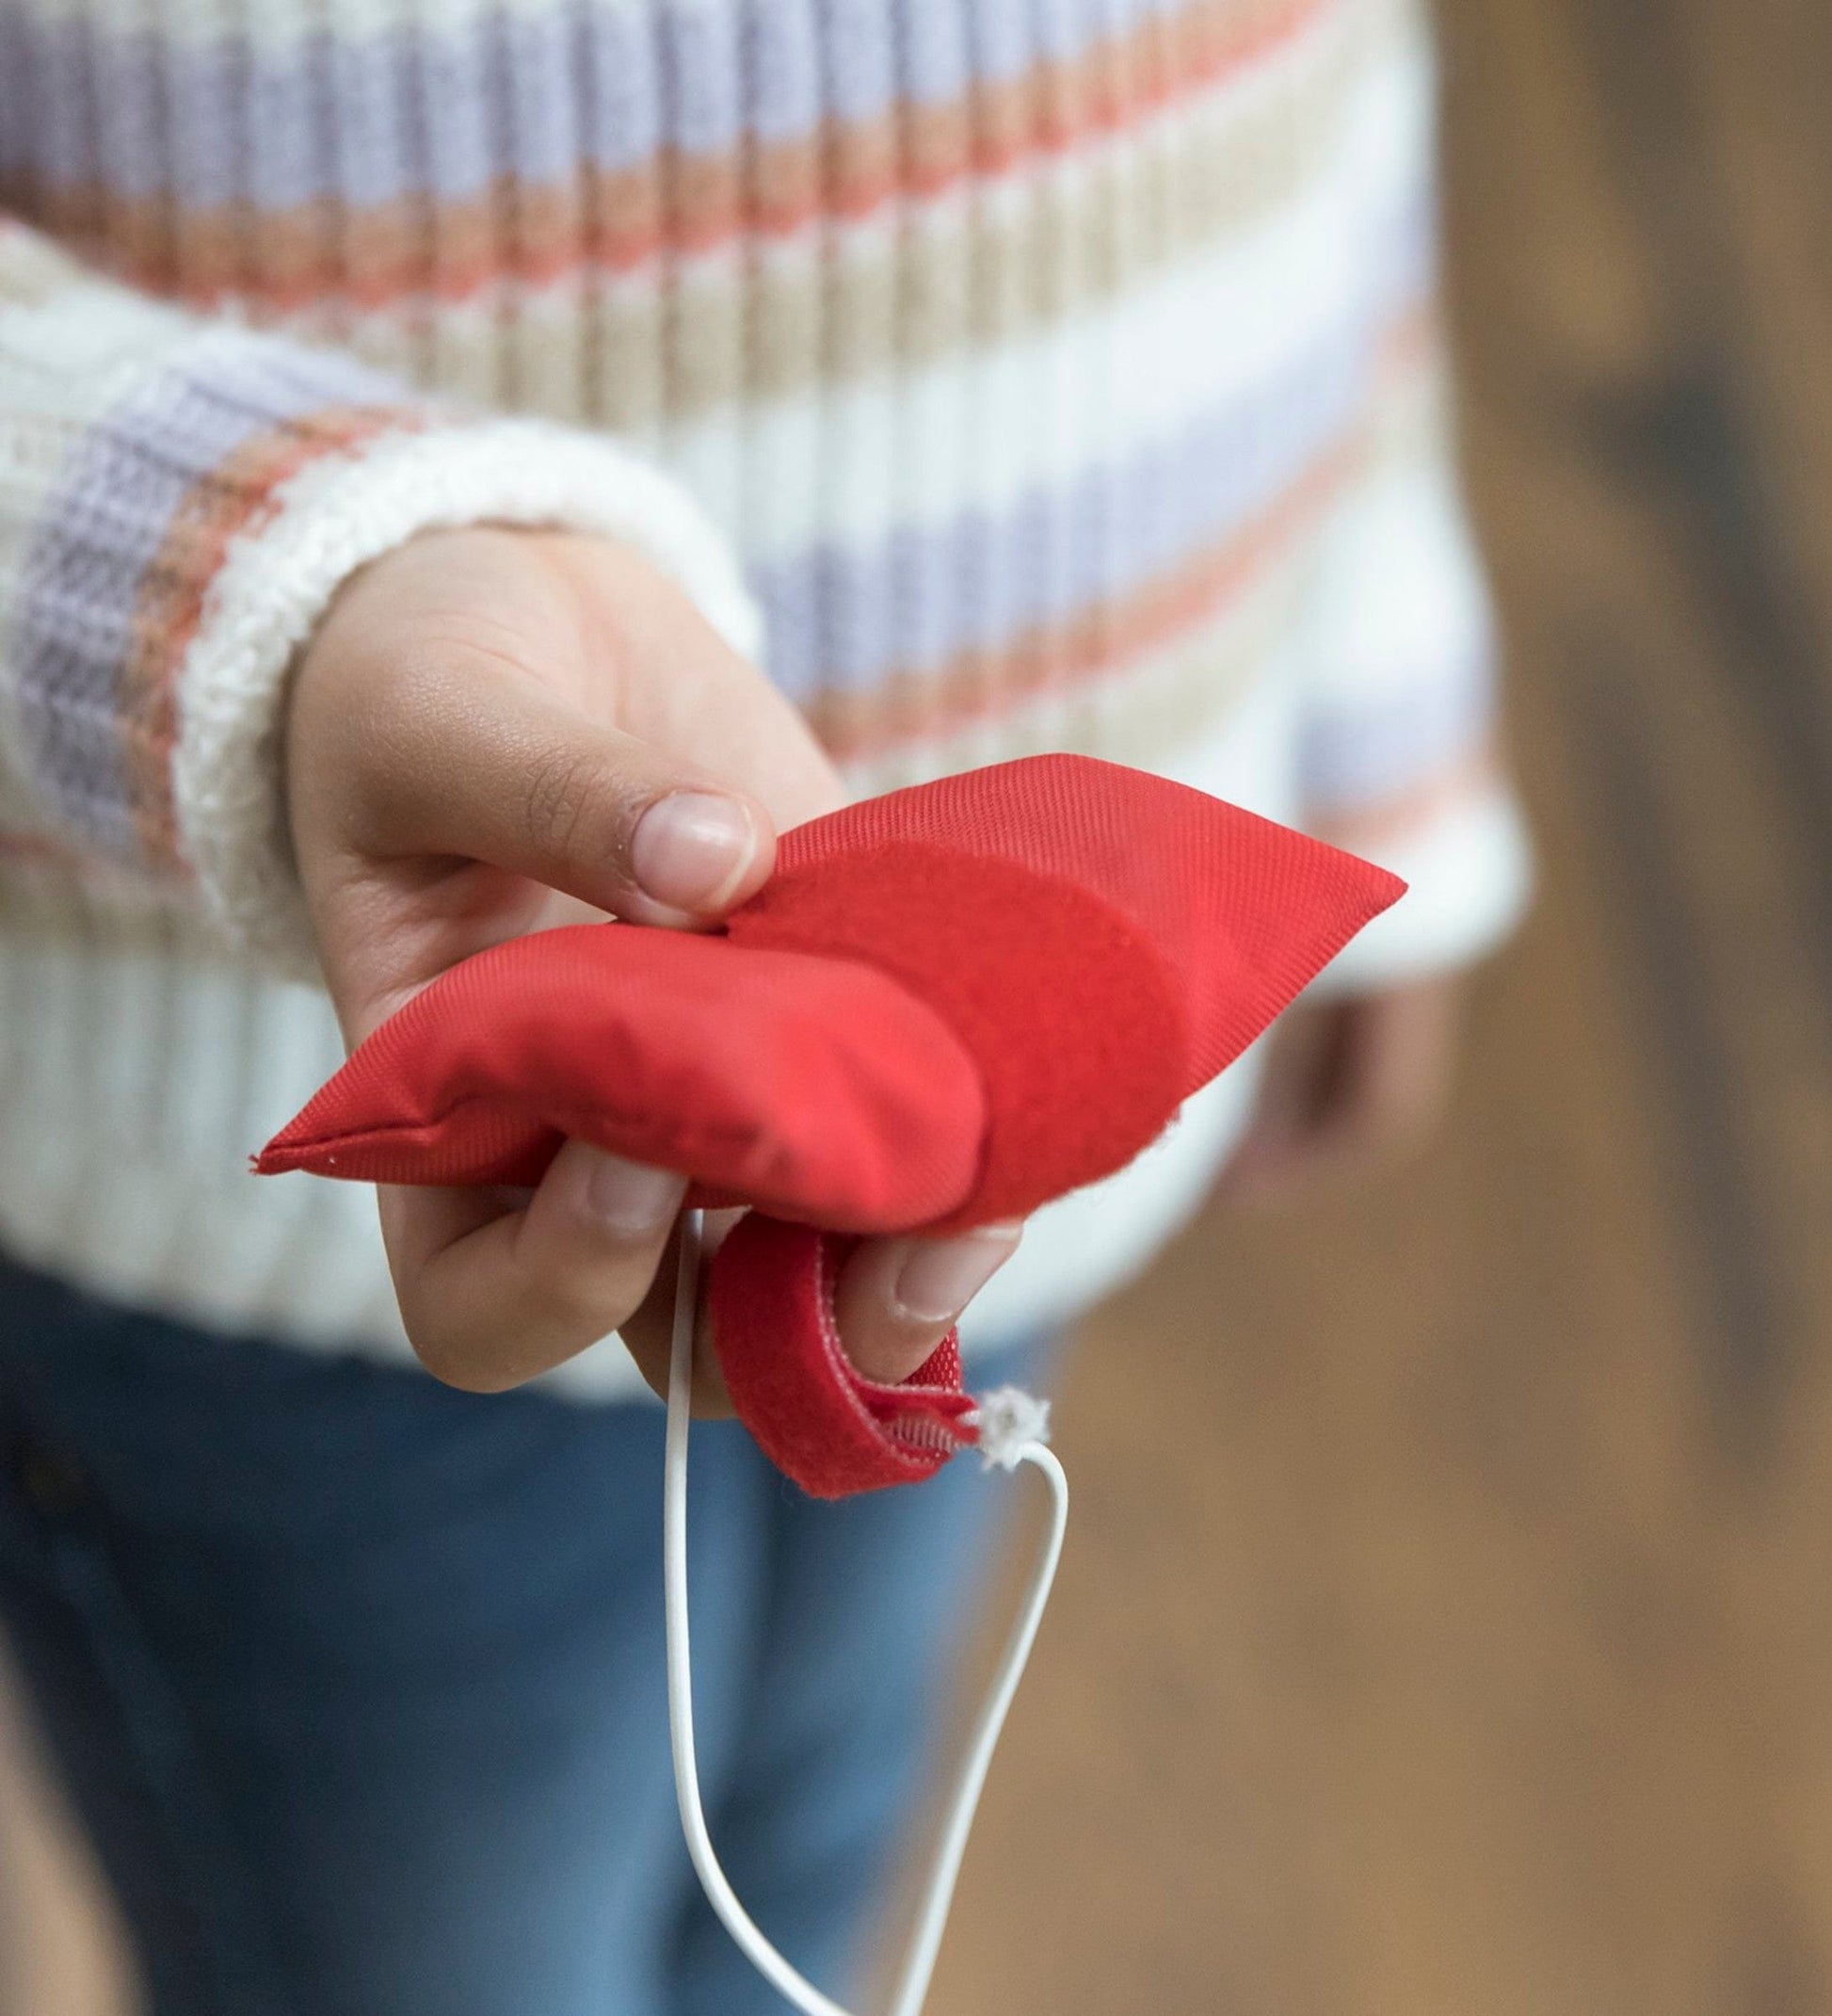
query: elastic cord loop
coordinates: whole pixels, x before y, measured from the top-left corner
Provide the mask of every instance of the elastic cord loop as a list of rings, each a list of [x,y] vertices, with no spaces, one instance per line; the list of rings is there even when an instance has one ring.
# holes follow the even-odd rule
[[[702,1227],[699,1211],[683,1215],[668,1388],[665,1475],[665,1594],[667,1693],[674,1775],[683,1833],[694,1868],[712,1908],[757,1971],[804,2016],[848,2016],[848,2012],[805,1979],[768,1941],[740,1903],[717,1861],[706,1825],[698,1781],[693,1723],[686,1556],[686,1498],[693,1349],[699,1302]],[[1051,1523],[991,1687],[972,1734],[892,2005],[892,2016],[920,2016],[935,1966],[971,1829],[993,1753],[1037,1631],[1060,1558],[1068,1512],[1068,1484],[1061,1463],[1040,1440],[1018,1440],[1008,1429],[995,1459],[1006,1468],[1028,1462],[1041,1472],[1051,1491]],[[1041,1430],[1048,1417],[1034,1400],[1020,1419]],[[1011,1422],[1014,1395],[999,1395],[1001,1422]]]

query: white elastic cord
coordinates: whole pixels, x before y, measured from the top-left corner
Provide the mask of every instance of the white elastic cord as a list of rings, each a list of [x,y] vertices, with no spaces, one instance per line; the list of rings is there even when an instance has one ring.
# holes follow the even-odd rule
[[[805,2016],[848,2016],[848,2012],[805,1979],[770,1943],[744,1909],[720,1867],[708,1833],[697,1776],[692,1703],[686,1556],[686,1496],[693,1347],[699,1299],[701,1215],[693,1211],[683,1218],[669,1379],[665,1468],[665,1595],[667,1691],[674,1773],[682,1823],[693,1867],[716,1915],[760,1974]],[[892,2016],[918,2016],[925,1999],[975,1812],[992,1755],[1037,1631],[1059,1561],[1068,1514],[1068,1484],[1062,1466],[1049,1448],[1036,1439],[1000,1447],[996,1460],[1008,1469],[1026,1461],[1042,1472],[1052,1493],[1051,1524],[985,1705],[971,1736],[963,1767],[944,1821],[941,1839],[892,2006]]]

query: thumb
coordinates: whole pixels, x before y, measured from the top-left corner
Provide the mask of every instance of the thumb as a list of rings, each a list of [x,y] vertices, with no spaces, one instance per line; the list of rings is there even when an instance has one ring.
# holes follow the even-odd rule
[[[454,857],[483,862],[637,923],[682,926],[711,921],[753,894],[767,879],[774,862],[775,828],[756,797],[583,713],[544,689],[514,678],[443,683],[439,702],[378,754],[368,799],[375,812],[374,852],[387,856]]]

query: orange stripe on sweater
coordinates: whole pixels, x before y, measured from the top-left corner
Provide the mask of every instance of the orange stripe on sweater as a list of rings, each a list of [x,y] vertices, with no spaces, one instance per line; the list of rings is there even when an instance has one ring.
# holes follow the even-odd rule
[[[201,627],[208,593],[235,539],[259,530],[274,514],[277,491],[312,462],[347,451],[386,432],[426,425],[426,417],[410,410],[329,407],[251,438],[194,485],[169,525],[159,551],[142,574],[133,622],[133,639],[121,677],[119,706],[131,800],[140,842],[151,861],[174,864],[181,859],[169,767],[178,734],[178,671]]]
[[[1317,459],[1250,524],[1133,593],[1085,609],[1064,622],[1034,628],[998,651],[963,651],[934,673],[900,672],[868,694],[832,693],[816,696],[806,710],[818,736],[836,759],[853,761],[882,756],[903,744],[945,736],[1013,711],[1046,692],[1071,691],[1110,674],[1129,662],[1165,648],[1212,621],[1256,582],[1326,508],[1360,459],[1357,444],[1337,443]]]

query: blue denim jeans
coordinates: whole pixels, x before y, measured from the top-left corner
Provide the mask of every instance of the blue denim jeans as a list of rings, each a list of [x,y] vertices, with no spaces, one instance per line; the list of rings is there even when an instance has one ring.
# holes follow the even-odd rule
[[[744,2016],[783,2007],[747,1970],[700,1900],[679,1841],[667,1742],[660,1573],[661,1410],[639,1403],[588,1408],[543,1395],[465,1396],[411,1369],[218,1337],[109,1306],[0,1262],[0,1620],[31,1691],[49,1747],[126,1913],[157,2016]],[[940,1679],[1009,1481],[958,1461],[930,1484],[828,1507],[780,1480],[736,1427],[713,1424],[695,1432],[691,1506],[695,1652],[702,1774],[715,1839],[737,1889],[768,1933],[806,1973],[841,1993],[924,1764]]]

